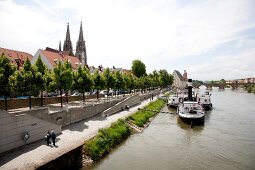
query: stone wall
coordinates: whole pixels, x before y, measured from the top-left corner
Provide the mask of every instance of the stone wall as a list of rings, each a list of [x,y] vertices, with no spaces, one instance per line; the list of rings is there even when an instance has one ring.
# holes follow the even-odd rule
[[[5,111],[0,110],[0,153],[19,147],[29,143],[43,139],[47,133],[47,131],[53,129],[57,135],[58,134],[61,133],[61,126],[34,117],[28,114],[22,113],[12,114]],[[24,138],[27,132],[28,134],[28,138],[26,141]]]
[[[31,110],[24,110],[17,113],[21,114],[28,114],[32,116],[52,123],[55,124],[63,126],[69,125],[76,122],[83,120],[101,113],[108,108],[113,106],[115,105],[122,100],[124,100],[121,98],[119,99],[118,99],[106,101],[99,103],[94,103],[89,105],[81,106],[74,106],[66,104],[64,107],[56,106],[42,107],[34,108]]]
[[[56,159],[49,162],[42,166],[37,168],[37,170],[50,170],[67,169],[80,169],[82,166],[82,161],[83,157],[82,150],[82,146],[80,146],[75,149],[63,155]]]

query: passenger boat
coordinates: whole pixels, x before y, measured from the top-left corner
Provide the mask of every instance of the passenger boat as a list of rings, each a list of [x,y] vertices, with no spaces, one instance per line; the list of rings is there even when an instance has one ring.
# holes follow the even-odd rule
[[[175,95],[174,96],[170,96],[168,99],[167,105],[172,108],[176,109],[178,106],[181,101],[182,103],[183,98],[181,97],[179,97]]]
[[[183,121],[184,122],[188,124],[204,124],[205,112],[202,106],[195,101],[184,101],[183,103],[178,106],[178,114],[179,116]]]
[[[205,112],[202,106],[196,101],[192,95],[192,79],[189,79],[188,82],[188,100],[183,102],[182,104],[179,104],[178,109],[177,111],[179,116],[183,121],[184,122],[188,124],[204,124]]]
[[[205,93],[201,95],[199,93],[197,96],[197,100],[200,105],[202,105],[206,112],[207,111],[212,109],[211,97],[210,99],[211,94],[207,91]]]

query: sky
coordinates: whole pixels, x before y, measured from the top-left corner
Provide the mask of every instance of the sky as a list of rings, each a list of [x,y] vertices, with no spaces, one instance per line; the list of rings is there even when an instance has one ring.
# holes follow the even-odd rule
[[[63,44],[66,35],[67,23],[69,23],[72,44],[75,49],[78,38],[80,23],[82,20],[83,28],[83,33],[87,50],[88,64],[94,66],[102,65],[105,67],[119,67],[130,69],[132,65],[132,61],[138,59],[142,61],[146,66],[147,73],[151,73],[154,70],[166,69],[171,74],[175,69],[182,73],[187,70],[189,78],[200,80],[218,80],[222,79],[229,80],[251,77],[255,77],[255,0],[249,0],[129,0],[18,0],[0,0],[0,47],[27,52],[34,55],[38,49],[44,49],[47,47],[58,49],[59,41]]]

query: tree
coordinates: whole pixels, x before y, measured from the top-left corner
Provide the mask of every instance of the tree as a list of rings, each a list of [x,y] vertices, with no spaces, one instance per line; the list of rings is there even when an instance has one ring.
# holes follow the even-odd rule
[[[46,77],[47,69],[43,62],[42,62],[40,54],[35,64],[36,72],[37,70],[36,75],[36,83],[37,87],[40,91],[41,95],[41,107],[43,104],[43,92],[46,88]]]
[[[118,70],[116,73],[115,71],[115,81],[116,79],[115,88],[118,90],[123,89],[125,87],[125,83],[124,79],[122,75]]]
[[[12,91],[16,92],[19,95],[38,96],[38,95],[40,91],[40,85],[38,85],[43,83],[43,79],[41,73],[37,72],[35,68],[33,66],[32,68],[31,62],[27,59],[24,64],[22,70],[16,70],[14,74],[10,77],[10,83]]]
[[[27,59],[24,64],[22,70],[17,70],[10,78],[10,83],[12,91],[16,92],[18,96],[19,95],[28,95],[30,100],[29,99],[30,105],[30,110],[31,108],[31,96],[38,96],[39,93],[41,89],[41,84],[44,84],[44,81],[41,73],[36,70],[31,64],[31,62]]]
[[[92,77],[90,75],[86,67],[85,66],[82,70],[82,68],[80,65],[77,72],[74,72],[74,76],[73,76],[74,78],[73,89],[75,89],[79,91],[79,92],[83,94],[83,101],[85,101],[85,97],[84,94],[86,91],[90,91],[92,89],[93,83]]]
[[[106,68],[103,73],[103,76],[105,80],[105,86],[107,89],[107,97],[109,94],[109,90],[110,88],[114,88],[115,86],[115,78],[112,72],[111,73],[109,68]]]
[[[173,76],[169,75],[167,71],[164,69],[162,70],[160,70],[159,73],[160,86],[163,88],[164,87],[166,87],[172,84],[173,82]]]
[[[154,70],[152,74],[153,74],[153,81],[154,85],[153,83],[154,86],[152,87],[159,87],[160,85],[159,75],[157,71],[158,70]]]
[[[0,58],[0,96],[9,96],[10,94],[10,88],[9,79],[11,75],[15,72],[15,68],[12,64],[11,66],[11,61],[6,57],[3,55],[1,55]]]
[[[68,91],[69,91],[71,87],[73,82],[72,73],[72,69],[71,64],[67,61],[65,61],[63,65],[62,62],[58,62],[57,67],[54,68],[54,83],[51,84],[54,85],[55,85],[56,89],[58,89],[60,91],[61,99],[61,108],[62,106],[62,90],[64,90],[67,102],[68,102],[68,96],[67,98]]]
[[[138,60],[134,60],[132,63],[132,72],[135,76],[139,78],[145,75],[146,73],[146,67],[144,63],[142,61]]]
[[[98,69],[93,76],[94,86],[94,87],[97,91],[97,100],[99,97],[99,90],[101,90],[105,88],[105,81],[104,77],[100,74],[99,73]]]
[[[133,74],[123,74],[123,76],[125,83],[127,89],[129,89],[129,93],[131,93],[131,90],[134,89],[135,85],[134,78]]]

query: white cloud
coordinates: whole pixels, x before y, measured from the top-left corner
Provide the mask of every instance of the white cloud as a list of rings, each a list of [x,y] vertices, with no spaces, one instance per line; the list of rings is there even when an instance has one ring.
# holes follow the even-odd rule
[[[239,39],[243,36],[241,32],[255,27],[254,16],[254,1],[250,0],[231,0],[219,1],[211,0],[191,2],[189,1],[166,0],[154,1],[124,1],[102,0],[86,1],[80,0],[72,1],[66,0],[44,1],[33,0],[35,6],[17,4],[13,1],[9,0],[0,2],[0,16],[1,22],[0,31],[1,39],[0,46],[26,51],[33,53],[39,48],[44,48],[47,46],[58,47],[58,41],[65,39],[66,23],[70,22],[71,39],[74,47],[78,38],[79,24],[79,20],[83,21],[84,36],[86,41],[88,57],[88,61],[90,65],[97,65],[102,64],[106,66],[113,66],[130,68],[132,60],[139,58],[145,63],[149,72],[155,69],[166,69],[171,72],[178,63],[178,69],[190,71],[183,62],[184,57],[205,54],[222,44]],[[240,47],[247,42],[241,42]],[[204,77],[197,75],[198,79]],[[220,77],[219,74],[213,77]],[[194,60],[199,60],[199,58],[194,58]]]
[[[213,58],[209,61],[206,61],[204,64],[188,66],[189,74],[192,75],[193,79],[210,80],[218,80],[223,79],[230,80],[237,79],[241,78],[254,77],[255,73],[255,69],[254,65],[255,61],[255,48],[254,48],[232,55],[223,55]]]

